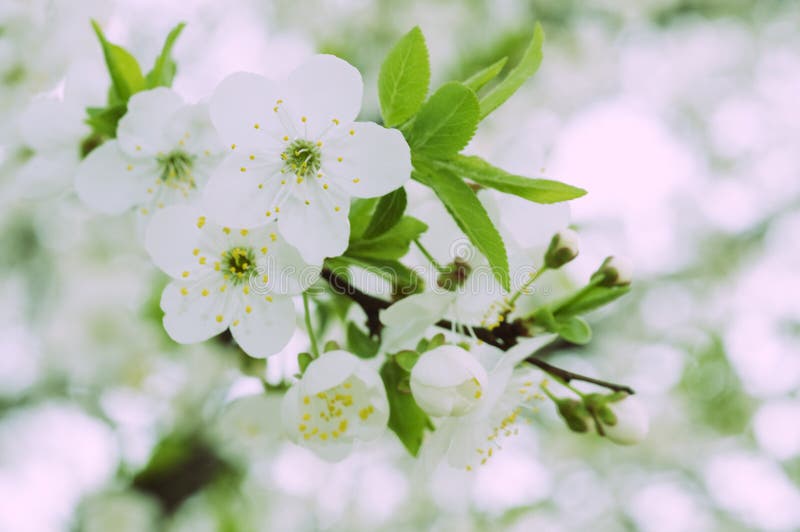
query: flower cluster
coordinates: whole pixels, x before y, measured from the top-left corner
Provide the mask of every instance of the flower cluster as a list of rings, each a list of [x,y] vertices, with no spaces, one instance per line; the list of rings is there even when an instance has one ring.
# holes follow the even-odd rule
[[[328,460],[339,460],[391,428],[410,452],[432,467],[442,462],[470,471],[488,462],[537,407],[535,402],[550,396],[571,429],[584,433],[593,421],[599,434],[619,443],[633,443],[646,433],[646,417],[627,396],[577,393],[583,401],[555,397],[546,386],[543,370],[566,387],[575,375],[543,363],[533,354],[559,337],[574,344],[588,343],[592,329],[579,315],[624,295],[631,281],[631,266],[621,258],[607,258],[582,289],[573,290],[562,269],[578,256],[578,236],[569,226],[569,201],[586,192],[559,182],[511,175],[478,157],[462,155],[481,119],[512,94],[525,76],[514,75],[499,83],[494,96],[479,101],[477,93],[492,77],[445,84],[428,97],[429,57],[420,30],[412,30],[387,57],[378,84],[383,124],[358,121],[363,95],[362,75],[350,63],[330,55],[315,55],[281,81],[250,73],[235,73],[223,79],[207,100],[190,104],[170,88],[176,69],[169,50],[184,26],[175,27],[151,71],[144,75],[129,52],[109,42],[94,22],[112,80],[106,107],[87,107],[85,120],[70,102],[43,102],[24,113],[22,136],[34,153],[19,175],[31,196],[64,189],[62,171],[74,170],[74,192],[88,208],[109,215],[135,211],[142,243],[153,263],[170,278],[160,298],[164,329],[173,340],[184,345],[202,342],[228,331],[242,353],[264,359],[285,349],[296,332],[296,298],[302,295],[309,352],[297,354],[298,371],[288,383],[281,410],[284,431],[291,440]],[[324,277],[334,293],[338,280],[347,283],[356,268],[391,284],[391,301],[355,289],[327,295],[336,300],[351,298],[337,310],[308,290]],[[341,318],[347,350],[334,339],[318,343],[309,302]],[[538,27],[522,69],[536,70],[542,35]],[[350,310],[352,301],[361,304],[369,331],[364,332]],[[410,267],[415,258],[427,276]],[[449,329],[449,334],[431,334],[436,327]],[[544,285],[548,298],[535,292]]]

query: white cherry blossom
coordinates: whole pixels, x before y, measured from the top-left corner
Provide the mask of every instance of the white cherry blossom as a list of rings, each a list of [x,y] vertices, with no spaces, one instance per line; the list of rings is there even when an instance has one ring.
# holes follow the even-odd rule
[[[176,205],[157,212],[153,217],[145,235],[145,246],[155,264],[173,279],[164,290],[161,300],[164,327],[171,338],[180,343],[194,343],[206,340],[229,328],[235,340],[244,351],[254,357],[265,357],[279,351],[290,341],[295,325],[295,312],[291,296],[301,293],[318,278],[320,267],[307,265],[295,250],[279,237],[274,223],[252,230],[223,227],[213,224],[196,206]]]
[[[310,363],[301,379],[290,388],[284,397],[282,407],[282,417],[285,431],[294,442],[308,448],[326,460],[335,461],[345,458],[358,442],[375,440],[383,434],[389,418],[389,407],[384,385],[376,370],[367,362],[346,351],[336,350],[325,353]]]
[[[480,363],[471,353],[460,347],[452,345],[443,345],[422,354],[411,371],[410,385],[415,402],[428,414],[436,417],[465,415],[474,409],[483,398],[483,391],[488,383],[488,374]]]
[[[140,214],[148,217],[157,209],[172,204],[186,202],[195,198],[220,160],[222,149],[208,116],[206,104],[187,105],[178,94],[168,88],[158,88],[134,94],[128,103],[128,111],[118,124],[116,140],[109,141],[92,151],[77,169],[76,189],[81,200],[92,209],[105,214],[118,214],[138,205]]]
[[[423,466],[432,471],[444,458],[450,466],[471,471],[490,460],[494,454],[501,450],[503,441],[517,434],[523,409],[533,409],[531,403],[542,399],[537,388],[543,377],[542,372],[528,365],[516,366],[525,358],[554,339],[554,334],[525,340],[499,357],[494,351],[482,360],[488,372],[488,382],[483,391],[483,400],[470,412],[463,416],[443,418],[423,444],[420,456]]]
[[[347,248],[349,233],[348,211],[351,197],[374,197],[383,195],[403,185],[410,177],[411,165],[409,147],[399,131],[368,122],[354,122],[361,107],[363,84],[359,71],[346,62],[331,55],[316,55],[298,68],[282,83],[249,73],[235,73],[221,82],[210,100],[211,118],[230,154],[210,180],[204,196],[210,215],[220,223],[245,227],[256,227],[276,219],[281,233],[310,262],[319,262],[323,257],[340,255]]]

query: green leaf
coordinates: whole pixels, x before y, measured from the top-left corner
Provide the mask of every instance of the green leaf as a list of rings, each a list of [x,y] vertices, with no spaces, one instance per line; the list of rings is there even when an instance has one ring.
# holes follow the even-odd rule
[[[123,48],[108,41],[98,23],[92,19],[91,23],[102,47],[105,60],[111,79],[114,92],[119,103],[126,103],[133,94],[145,89],[146,83],[137,60]]]
[[[535,26],[533,37],[529,46],[519,62],[503,81],[496,86],[480,100],[480,116],[481,120],[502,104],[528,79],[538,70],[542,60],[542,47],[544,39],[544,33],[538,22]]]
[[[587,322],[577,316],[573,316],[565,321],[559,323],[555,331],[564,339],[572,343],[580,345],[585,345],[591,340],[592,332],[590,327]]]
[[[375,238],[352,240],[348,249],[345,253],[346,256],[362,259],[395,260],[399,259],[408,253],[411,242],[427,230],[428,226],[417,219],[409,216],[404,216],[394,227]]]
[[[390,408],[389,427],[398,437],[412,456],[417,456],[423,439],[425,428],[430,426],[430,421],[424,411],[421,410],[410,393],[399,391],[406,388],[409,376],[408,372],[391,360],[385,363],[379,372],[384,382]]]
[[[502,238],[473,190],[463,180],[453,173],[443,168],[432,169],[418,161],[419,171],[413,174],[418,180],[431,187],[450,213],[460,228],[470,240],[487,259],[494,274],[504,289],[509,290],[510,278],[507,254]]]
[[[386,195],[380,198],[369,224],[363,234],[363,238],[368,239],[381,235],[396,225],[402,217],[407,205],[407,196],[404,188],[401,187]]]
[[[554,314],[559,321],[572,316],[585,313],[608,304],[629,292],[630,286],[616,287],[612,287],[594,286],[587,290],[581,297],[571,302],[568,296],[566,304],[557,303],[552,306]]]
[[[421,108],[414,121],[409,136],[409,144],[414,153],[437,158],[447,158],[461,151],[467,144],[474,134],[478,125],[479,106],[477,98],[472,90],[459,82],[449,82],[440,87]]]
[[[469,179],[480,185],[506,193],[513,194],[533,202],[547,204],[571,200],[584,196],[586,190],[557,181],[545,179],[537,179],[511,174],[494,166],[477,156],[466,156],[460,155],[446,161],[437,161],[435,164],[446,168],[465,178]]]
[[[352,201],[348,216],[350,224],[350,241],[354,240],[362,235],[371,221],[372,215],[379,198],[368,198],[366,199],[356,199]]]
[[[146,76],[147,88],[153,88],[161,86],[167,87],[171,87],[177,69],[177,65],[171,56],[172,49],[177,39],[185,27],[185,23],[182,22],[175,26],[166,37],[161,53],[156,59],[153,67]]]
[[[341,273],[341,267],[357,266],[377,275],[391,283],[396,296],[403,297],[423,291],[425,286],[424,280],[413,270],[396,260],[371,259],[342,256],[334,259],[325,259],[326,268],[330,264],[334,266],[337,273]]]
[[[372,358],[377,354],[380,343],[372,339],[368,334],[364,332],[353,322],[349,322],[346,334],[347,336],[347,343],[349,351],[361,358]]]
[[[307,352],[302,352],[297,355],[297,359],[299,368],[301,374],[305,373],[308,366],[313,360],[313,358],[311,354]]]
[[[427,95],[430,79],[430,71],[429,56],[424,37],[419,27],[413,27],[395,46],[390,52],[381,66],[378,82],[378,90],[382,116],[385,127],[393,127],[404,122],[415,114],[419,109]]]
[[[495,78],[502,70],[507,62],[508,57],[504,57],[491,65],[479,71],[471,76],[463,82],[465,86],[476,92],[479,90]]]
[[[417,352],[410,350],[405,350],[400,352],[395,355],[395,361],[406,371],[410,373],[418,360],[420,356]]]
[[[116,134],[117,124],[127,111],[127,107],[124,103],[103,108],[91,107],[86,109],[88,117],[84,122],[91,127],[94,133],[106,137],[115,138]]]

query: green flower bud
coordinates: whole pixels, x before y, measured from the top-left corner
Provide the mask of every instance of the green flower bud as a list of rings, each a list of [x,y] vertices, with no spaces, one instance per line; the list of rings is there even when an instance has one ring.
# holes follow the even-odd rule
[[[611,256],[605,259],[598,270],[592,276],[592,281],[598,282],[602,286],[610,287],[615,286],[626,286],[631,283],[632,273],[632,267],[630,262],[624,258]]]
[[[587,432],[589,428],[590,416],[584,404],[580,401],[572,399],[563,399],[557,401],[558,412],[565,421],[568,427],[574,432],[583,433]]]
[[[545,265],[551,269],[557,269],[573,260],[579,254],[579,238],[577,233],[570,229],[564,229],[553,236],[548,249],[545,255]]]

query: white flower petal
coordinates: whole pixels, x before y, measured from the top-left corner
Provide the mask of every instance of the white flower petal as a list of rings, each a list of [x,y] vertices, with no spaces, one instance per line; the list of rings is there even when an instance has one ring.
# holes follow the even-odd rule
[[[292,336],[295,326],[295,316],[294,305],[289,297],[271,296],[272,302],[267,302],[264,296],[254,294],[248,297],[243,298],[240,308],[244,307],[237,318],[239,322],[231,326],[231,331],[235,340],[248,355],[258,358],[264,358],[277,352],[287,345]],[[252,309],[248,314],[247,308]]]
[[[190,285],[184,283],[172,282],[163,291],[161,301],[161,307],[164,312],[163,324],[166,331],[172,339],[179,343],[186,344],[204,341],[218,334],[227,329],[232,317],[237,311],[229,290],[222,292],[218,289],[221,283],[210,283],[206,284],[194,283]],[[208,296],[202,295],[202,288],[206,288],[210,291]],[[187,288],[186,296],[181,292],[181,288]]]
[[[512,368],[537,351],[546,345],[552,342],[557,338],[557,334],[548,334],[531,338],[521,338],[519,343],[507,351],[505,353],[498,363],[495,369],[506,368]]]
[[[345,61],[335,56],[321,54],[312,57],[292,73],[288,79],[287,103],[293,124],[298,131],[307,133],[306,138],[317,139],[336,119],[343,125],[355,120],[361,108],[363,92],[363,80],[357,69]],[[302,122],[302,117],[306,117],[306,122]]]
[[[300,407],[299,387],[299,382],[293,384],[285,394],[281,403],[281,419],[284,431],[289,438],[293,441],[298,442],[302,436],[297,427],[301,418]]]
[[[174,114],[184,105],[182,98],[171,89],[161,87],[137,93],[132,96],[127,105],[127,111],[125,115],[119,122],[117,130],[117,136],[121,149],[131,156],[146,155],[155,155],[160,151],[166,152],[174,148],[170,144],[165,134]]]
[[[277,170],[273,166],[253,164],[246,155],[236,153],[228,156],[216,169],[209,180],[203,195],[203,204],[210,217],[220,224],[235,227],[250,228],[266,224],[274,215],[274,200],[281,183],[275,178],[267,178]],[[270,218],[265,214],[270,211]]]
[[[87,158],[82,161],[77,170],[75,185],[77,194],[84,203],[96,211],[108,214],[119,214],[133,206],[145,202],[149,180],[156,174],[155,164],[130,158],[121,151],[116,141],[109,141],[91,152]]]
[[[202,229],[198,227],[198,221],[202,215],[201,211],[193,206],[183,205],[176,205],[156,212],[152,217],[146,229],[144,242],[145,248],[155,264],[166,273],[175,278],[182,278],[185,271],[193,271],[198,263],[193,251],[197,249],[202,237]]]
[[[270,223],[251,232],[254,240],[266,242],[266,254],[258,254],[257,265],[267,276],[267,281],[262,288],[272,293],[294,295],[300,294],[316,282],[320,278],[321,264],[312,265],[303,260],[297,249],[287,243],[285,239],[278,234],[278,228],[276,223]]]
[[[216,88],[210,100],[209,106],[211,119],[226,149],[230,149],[234,145],[240,150],[263,147],[266,142],[276,142],[272,137],[284,129],[274,108],[281,97],[279,84],[253,73],[239,72],[226,77]]]
[[[344,381],[356,372],[359,366],[364,363],[354,355],[344,350],[336,350],[323,353],[320,357],[309,364],[301,382],[303,393],[309,395],[317,394],[336,386]]]
[[[348,218],[349,202],[346,198],[334,191],[334,186],[326,191],[315,184],[310,184],[303,188],[304,196],[300,196],[296,193],[288,198],[282,207],[278,223],[281,233],[292,246],[296,247],[303,259],[311,264],[320,264],[325,257],[340,256],[347,249],[349,238],[349,222]]]
[[[412,371],[412,378],[427,386],[442,387],[454,386],[476,377],[483,386],[488,379],[485,370],[474,356],[466,350],[454,345],[443,345],[423,354],[415,365]]]
[[[649,430],[649,418],[644,405],[636,396],[628,396],[620,401],[608,404],[609,407],[617,417],[617,422],[615,426],[603,425],[605,435],[612,441],[621,445],[633,445],[641,442],[646,436]]]
[[[77,154],[79,141],[91,131],[84,122],[82,109],[68,105],[61,101],[50,99],[43,99],[32,102],[19,118],[20,134],[27,145],[38,152],[47,152],[51,150],[69,147]]]
[[[322,172],[348,193],[356,197],[374,197],[383,195],[401,186],[409,180],[412,167],[409,147],[400,131],[386,128],[370,122],[359,122],[350,126],[350,131],[328,141],[323,146]]]
[[[442,318],[446,310],[455,300],[456,294],[452,292],[444,293],[428,292],[409,296],[395,303],[388,308],[380,312],[380,320],[386,327],[382,333],[382,350],[388,352],[413,347],[424,334],[426,330]]]
[[[173,115],[165,130],[166,139],[171,146],[178,146],[201,159],[217,156],[223,151],[223,146],[210,119],[208,105],[204,103],[182,106]]]

